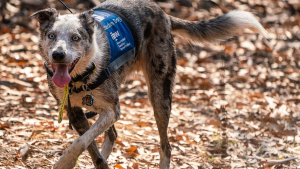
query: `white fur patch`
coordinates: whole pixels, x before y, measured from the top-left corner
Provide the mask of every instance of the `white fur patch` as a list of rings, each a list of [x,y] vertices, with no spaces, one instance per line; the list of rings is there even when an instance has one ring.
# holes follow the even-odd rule
[[[242,11],[232,11],[228,13],[227,12],[226,16],[230,17],[233,22],[234,22],[236,26],[243,29],[247,28],[253,31],[254,32],[259,33],[265,36],[265,38],[269,39],[269,37],[266,31],[254,16],[250,12]]]

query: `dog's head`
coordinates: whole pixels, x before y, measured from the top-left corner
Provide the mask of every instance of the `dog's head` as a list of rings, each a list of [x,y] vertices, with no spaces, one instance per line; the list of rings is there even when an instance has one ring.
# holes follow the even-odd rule
[[[31,16],[37,16],[40,24],[40,42],[39,46],[43,57],[53,69],[54,75],[52,79],[55,84],[59,87],[63,87],[67,85],[71,80],[70,75],[73,69],[77,69],[79,67],[84,67],[88,66],[89,62],[93,56],[89,54],[91,50],[93,40],[94,27],[93,10],[88,11],[84,13],[79,14],[75,14],[61,15],[53,8],[42,10],[35,13]]]

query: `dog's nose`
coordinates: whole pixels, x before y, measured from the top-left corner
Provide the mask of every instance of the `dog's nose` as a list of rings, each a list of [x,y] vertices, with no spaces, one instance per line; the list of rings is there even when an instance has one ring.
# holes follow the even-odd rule
[[[60,62],[58,61],[62,61],[65,57],[65,52],[54,51],[52,54],[52,56],[54,60]]]

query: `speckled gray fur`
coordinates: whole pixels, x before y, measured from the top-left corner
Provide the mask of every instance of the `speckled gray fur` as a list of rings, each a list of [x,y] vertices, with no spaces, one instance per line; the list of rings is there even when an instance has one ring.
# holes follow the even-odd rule
[[[136,37],[136,56],[116,71],[100,86],[93,91],[76,93],[70,94],[71,107],[72,112],[68,112],[68,116],[72,125],[81,136],[67,149],[59,161],[55,164],[54,168],[72,168],[76,163],[77,156],[87,148],[96,168],[108,168],[107,164],[105,160],[109,155],[112,150],[113,145],[117,135],[116,131],[113,125],[120,117],[119,92],[120,85],[128,75],[135,71],[142,71],[145,77],[148,88],[148,92],[149,98],[154,110],[154,115],[158,127],[160,139],[160,169],[166,169],[170,167],[171,148],[167,136],[167,131],[170,115],[172,99],[172,91],[173,83],[176,72],[176,59],[173,36],[170,32],[175,33],[192,40],[196,42],[208,42],[220,40],[231,36],[245,28],[249,28],[254,31],[267,36],[265,31],[251,13],[240,11],[235,11],[208,21],[202,22],[191,22],[169,16],[162,11],[157,4],[150,0],[108,0],[96,8],[105,9],[111,11],[115,11],[123,16],[126,20],[128,25],[132,28],[132,32]],[[40,51],[42,56],[50,68],[52,63],[57,63],[52,58],[51,53],[56,50],[64,51],[67,57],[60,63],[71,64],[76,58],[80,57],[79,61],[70,75],[72,77],[82,73],[92,61],[97,65],[97,71],[90,76],[89,83],[96,79],[100,71],[104,69],[108,64],[110,59],[108,42],[105,31],[102,27],[95,24],[92,16],[93,12],[92,10],[79,14],[60,15],[55,9],[47,9],[37,12],[32,15],[37,15],[40,23]],[[99,114],[99,118],[95,124],[90,128],[87,121],[82,111],[82,107]],[[60,102],[63,96],[63,89],[55,86],[48,74],[48,82],[51,92],[56,99]],[[96,136],[106,130],[103,150],[100,153],[94,141]],[[95,102],[93,106],[83,106],[80,101],[86,94],[91,94],[95,97]],[[69,39],[71,35],[75,34],[82,39],[78,42],[74,42]],[[51,41],[47,38],[50,31],[56,35],[56,39]],[[75,85],[78,87],[82,85],[80,83]]]

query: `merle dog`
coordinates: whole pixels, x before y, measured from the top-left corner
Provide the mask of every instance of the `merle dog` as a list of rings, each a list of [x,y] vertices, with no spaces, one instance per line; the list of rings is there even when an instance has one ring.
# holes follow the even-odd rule
[[[51,8],[36,12],[32,16],[37,16],[40,24],[40,41],[39,46],[41,55],[44,59],[48,74],[48,82],[50,91],[58,101],[62,102],[64,95],[64,87],[69,84],[71,89],[66,106],[70,123],[80,136],[64,153],[54,167],[64,169],[74,167],[78,156],[87,149],[96,168],[108,168],[106,160],[111,152],[117,135],[114,124],[120,117],[119,91],[120,85],[131,72],[142,71],[147,82],[149,99],[153,107],[160,138],[160,169],[166,169],[170,167],[171,148],[167,136],[167,131],[171,108],[173,83],[176,72],[176,57],[172,32],[195,42],[215,42],[232,36],[246,28],[250,29],[267,37],[267,33],[253,15],[248,12],[240,11],[234,11],[207,21],[187,21],[165,14],[158,5],[151,0],[108,0],[92,10],[77,14],[60,15],[55,9]],[[105,71],[110,64],[111,56],[109,38],[118,36],[118,34],[113,36],[108,34],[105,27],[97,22],[94,14],[96,10],[106,11],[116,14],[125,22],[133,37],[135,50],[129,60],[118,66],[116,70],[109,72]],[[86,117],[83,112],[82,107],[99,114],[97,121],[90,127]],[[94,139],[105,131],[105,140],[100,153]],[[76,83],[72,83],[77,76],[81,77]],[[101,81],[102,76],[106,78]],[[97,83],[100,79],[101,83]]]

